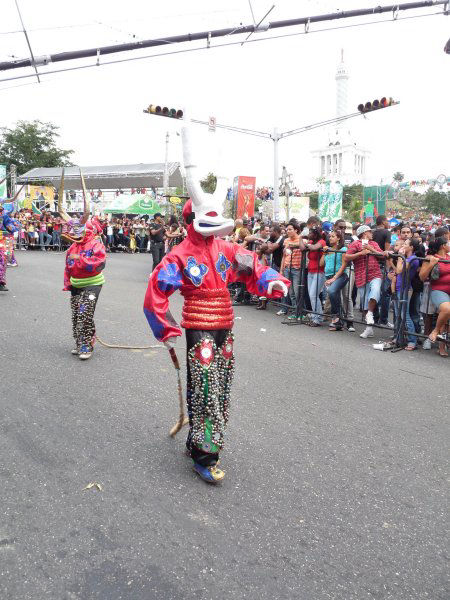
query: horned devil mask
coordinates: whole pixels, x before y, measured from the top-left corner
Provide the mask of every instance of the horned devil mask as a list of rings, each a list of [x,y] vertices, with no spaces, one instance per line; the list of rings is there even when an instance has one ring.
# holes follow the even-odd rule
[[[198,168],[193,159],[192,154],[191,133],[190,120],[188,119],[185,126],[181,129],[182,137],[184,166],[186,174],[186,186],[192,202],[193,218],[192,223],[195,231],[205,237],[213,235],[220,237],[228,234],[233,230],[234,224],[233,219],[228,219],[223,216],[223,202],[226,196],[227,190],[227,180],[223,177],[217,177],[216,191],[212,194],[204,192],[200,185],[200,180],[198,174]]]
[[[62,232],[62,236],[72,243],[75,242],[79,242],[83,240],[86,234],[86,222],[89,220],[90,210],[87,199],[87,195],[85,183],[81,168],[80,169],[80,176],[82,184],[84,205],[84,211],[81,218],[71,218],[62,207],[62,201],[64,194],[64,167],[62,170],[61,181],[58,192],[58,211],[61,217],[63,218],[67,225],[67,231]]]

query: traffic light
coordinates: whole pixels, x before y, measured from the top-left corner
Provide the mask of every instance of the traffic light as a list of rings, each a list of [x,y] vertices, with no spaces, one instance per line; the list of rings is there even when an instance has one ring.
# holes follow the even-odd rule
[[[358,104],[358,112],[365,113],[384,108],[397,104],[399,103],[390,98],[382,97],[380,100],[376,99],[372,102],[368,102],[364,104]]]
[[[183,116],[183,111],[179,109],[164,107],[166,106],[155,105],[151,104],[143,112],[150,114],[172,118],[181,119]]]

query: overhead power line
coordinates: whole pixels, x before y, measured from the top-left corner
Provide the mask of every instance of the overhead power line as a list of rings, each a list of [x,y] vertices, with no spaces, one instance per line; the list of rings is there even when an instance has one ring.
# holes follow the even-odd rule
[[[123,64],[140,60],[146,60],[194,52],[204,51],[207,49],[218,49],[236,46],[243,46],[241,41],[219,43],[209,47],[207,46],[187,47],[177,50],[172,50],[146,55],[140,55],[127,58],[121,58],[108,61],[100,61],[99,59],[94,63],[83,64],[72,67],[42,71],[39,72],[40,76],[69,72],[112,65]],[[266,36],[248,40],[246,44],[260,43],[266,41],[271,41],[304,35],[308,35],[353,28],[358,27],[371,26],[389,22],[385,19],[361,23],[356,23],[306,31],[298,31],[291,33],[280,34],[275,36]],[[423,14],[406,16],[394,19],[398,22],[420,18],[439,16],[448,13],[436,12]],[[0,83],[30,78],[36,76],[33,74],[25,74],[0,79]],[[0,87],[0,91],[11,88]]]
[[[418,2],[413,2],[353,10],[270,22],[263,25],[244,25],[234,28],[227,28],[179,35],[156,39],[144,40],[100,47],[65,52],[41,56],[34,58],[0,62],[0,71],[31,67],[44,66],[52,63],[94,57],[98,58],[105,55],[154,47],[204,40],[209,47],[211,39],[232,35],[238,35],[256,33],[288,27],[303,25],[307,31],[311,24],[328,21],[358,17],[363,17],[392,12],[395,18],[402,11],[425,8],[441,5],[448,7],[448,0],[426,0]]]

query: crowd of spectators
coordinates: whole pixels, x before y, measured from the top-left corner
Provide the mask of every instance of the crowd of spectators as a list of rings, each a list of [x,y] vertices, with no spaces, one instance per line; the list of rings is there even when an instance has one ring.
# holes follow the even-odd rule
[[[450,263],[449,220],[440,223],[405,223],[391,227],[385,215],[379,215],[373,225],[346,222],[340,219],[333,223],[322,223],[318,217],[312,216],[303,224],[293,219],[288,223],[268,225],[260,221],[237,221],[231,240],[257,251],[262,262],[283,273],[291,282],[289,294],[276,314],[291,320],[301,320],[313,327],[321,327],[325,320],[329,320],[329,330],[335,332],[345,329],[354,333],[355,309],[359,308],[365,328],[360,337],[364,339],[374,337],[374,325],[392,329],[392,340],[401,340],[399,327],[406,336],[405,349],[414,350],[420,346],[427,351],[437,341],[440,356],[447,356],[448,321],[450,317]],[[258,311],[267,308],[267,299],[250,297],[242,284],[234,285],[234,305],[255,304]],[[393,341],[380,348],[393,347]],[[301,310],[297,310],[301,295]]]
[[[439,224],[431,222],[405,222],[391,227],[386,216],[380,214],[373,225],[347,222],[341,218],[334,223],[322,223],[317,216],[311,216],[306,223],[292,219],[287,223],[264,222],[260,219],[236,220],[234,230],[227,238],[256,252],[261,262],[284,274],[291,282],[288,296],[283,301],[276,314],[291,321],[300,319],[313,327],[319,327],[329,319],[329,330],[354,332],[355,310],[358,306],[366,327],[360,335],[363,339],[374,337],[373,325],[394,329],[403,317],[407,338],[406,348],[414,351],[419,345],[428,350],[435,341],[442,356],[446,355],[448,321],[450,317],[450,268],[449,219]],[[103,239],[108,252],[152,253],[153,269],[168,252],[186,237],[186,229],[176,216],[165,218],[159,213],[151,217],[116,217],[99,219],[103,226]],[[22,223],[22,229],[16,235],[17,246],[23,249],[47,251],[65,249],[64,237],[65,223],[56,213],[45,212],[39,216],[25,209],[11,215]],[[258,310],[266,310],[268,302],[265,297],[252,297],[242,284],[232,284],[231,289],[234,305],[255,304]],[[297,310],[300,299],[302,310]]]
[[[154,216],[145,218],[137,217],[131,218],[125,217],[99,218],[103,228],[103,239],[108,252],[128,252],[133,253],[150,252],[158,263],[166,252],[183,240],[186,234],[185,228],[180,224],[175,216],[168,217],[166,224],[161,214],[155,214]],[[66,248],[68,244],[64,242],[65,221],[57,214],[45,211],[41,214],[36,214],[31,211],[23,209],[11,216],[21,222],[21,231],[16,233],[17,246],[22,249],[47,251],[51,250],[60,251]]]

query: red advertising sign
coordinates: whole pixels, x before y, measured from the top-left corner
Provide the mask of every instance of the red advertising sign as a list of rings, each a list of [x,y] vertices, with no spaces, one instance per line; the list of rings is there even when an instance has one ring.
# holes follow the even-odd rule
[[[255,197],[256,177],[239,176],[235,178],[233,187],[236,212],[236,219],[245,219],[254,216],[255,208]]]

